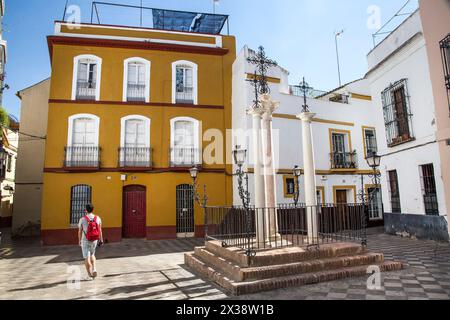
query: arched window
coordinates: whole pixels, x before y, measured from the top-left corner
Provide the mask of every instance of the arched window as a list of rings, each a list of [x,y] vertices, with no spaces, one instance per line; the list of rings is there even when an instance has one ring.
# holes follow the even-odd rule
[[[73,78],[72,91],[72,100],[100,100],[101,69],[102,63],[102,59],[96,56],[92,55],[81,55],[74,58]]]
[[[123,98],[123,102],[150,102],[150,73],[151,65],[150,61],[141,58],[135,57],[133,58],[129,58],[124,61],[124,75]]]
[[[199,121],[195,119],[186,117],[171,119],[171,167],[189,167],[200,163],[200,156],[201,152],[200,148],[199,129]]]
[[[70,225],[74,225],[78,224],[80,219],[85,215],[85,205],[92,203],[92,187],[87,185],[76,185],[71,188],[71,200],[70,221]]]
[[[181,60],[173,63],[172,66],[172,77],[173,81],[172,94],[172,102],[182,104],[198,104],[198,67],[195,63],[188,61]]]
[[[133,116],[128,116],[121,119],[121,145],[119,159],[120,157],[120,167],[151,167],[151,154],[150,133],[151,119],[137,115],[131,115]]]
[[[89,114],[79,114],[70,117],[68,127],[68,140],[66,150],[66,160],[65,167],[98,167],[99,163],[99,126],[100,120],[97,116]]]

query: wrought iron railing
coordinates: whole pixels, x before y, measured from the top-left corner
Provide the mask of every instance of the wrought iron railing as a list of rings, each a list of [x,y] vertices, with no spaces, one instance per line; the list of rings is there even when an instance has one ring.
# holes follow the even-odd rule
[[[145,147],[127,147],[123,148],[119,148],[119,168],[148,168],[152,167],[152,149]]]
[[[129,83],[127,87],[127,101],[130,102],[145,102],[146,97],[145,96],[146,85],[144,84],[131,84]]]
[[[357,153],[355,152],[335,152],[331,153],[331,169],[357,169],[358,167],[358,162]]]
[[[96,83],[94,82],[82,81],[78,81],[77,83],[76,98],[78,100],[95,100],[96,98]]]
[[[176,103],[189,104],[193,104],[194,102],[194,88],[192,87],[177,87],[176,94]]]
[[[391,195],[391,209],[392,213],[401,213],[401,204],[400,197],[398,196]]]
[[[206,240],[221,241],[223,246],[240,248],[251,254],[263,250],[296,246],[319,246],[327,243],[350,242],[359,242],[366,246],[367,242],[366,228],[367,224],[367,207],[362,204],[329,204],[331,205],[309,206],[280,205],[276,208],[251,208],[247,209],[240,207],[205,207],[205,224]]]
[[[191,148],[178,147],[174,148],[171,148],[169,154],[170,164],[169,162],[170,167],[190,167],[201,164],[200,155],[200,149],[196,148]]]
[[[100,165],[100,147],[90,147],[82,146],[80,147],[65,147],[65,157],[64,166],[69,168],[71,167],[75,167],[98,168]]]

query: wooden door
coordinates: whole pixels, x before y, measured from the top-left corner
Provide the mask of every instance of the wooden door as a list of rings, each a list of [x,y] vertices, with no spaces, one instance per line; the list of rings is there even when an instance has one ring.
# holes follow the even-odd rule
[[[123,197],[123,238],[146,238],[146,188],[142,186],[128,186],[124,188]]]
[[[349,224],[348,221],[348,215],[347,198],[347,190],[336,190],[336,202],[338,206],[338,213],[337,220],[338,232],[342,232],[347,229]]]
[[[347,190],[336,190],[336,203],[339,204],[347,204]]]

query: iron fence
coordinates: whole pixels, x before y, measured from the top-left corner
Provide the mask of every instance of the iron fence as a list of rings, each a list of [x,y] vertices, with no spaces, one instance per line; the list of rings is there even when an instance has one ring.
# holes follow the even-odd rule
[[[252,208],[246,209],[242,207],[205,207],[205,225],[206,239],[220,241],[224,247],[237,247],[246,251],[249,255],[254,254],[258,251],[295,246],[319,246],[327,243],[350,242],[359,242],[366,246],[367,242],[366,228],[367,224],[367,207],[363,204],[331,204],[318,206],[292,205],[281,205],[276,208]]]
[[[181,87],[177,86],[176,97],[176,103],[187,104],[193,104],[194,102],[194,88],[192,87]]]
[[[170,149],[169,154],[170,163],[170,167],[190,167],[201,164],[200,157],[200,149],[196,148],[175,147]]]
[[[96,168],[100,166],[100,147],[91,147],[82,146],[78,147],[65,147],[65,156],[64,167],[92,167]]]

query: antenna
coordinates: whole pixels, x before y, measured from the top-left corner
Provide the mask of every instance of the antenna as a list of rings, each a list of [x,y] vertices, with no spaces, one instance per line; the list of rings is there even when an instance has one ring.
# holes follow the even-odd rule
[[[65,4],[63,16],[62,21],[65,21],[66,14],[68,5],[68,1],[70,0],[66,0],[66,4]]]

